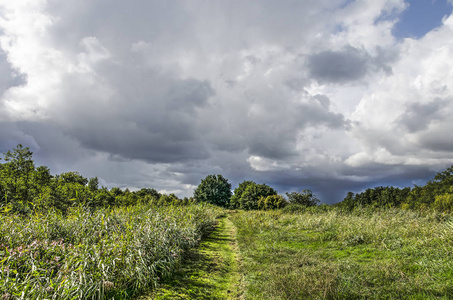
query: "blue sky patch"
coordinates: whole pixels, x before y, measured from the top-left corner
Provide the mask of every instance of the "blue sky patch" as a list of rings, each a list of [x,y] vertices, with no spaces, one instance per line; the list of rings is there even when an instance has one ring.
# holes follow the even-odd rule
[[[409,1],[406,1],[409,5],[407,9],[400,15],[400,21],[394,25],[393,34],[398,38],[420,38],[430,31],[438,27],[442,24],[442,20],[444,16],[449,16],[452,12],[452,5],[445,0],[413,0]]]

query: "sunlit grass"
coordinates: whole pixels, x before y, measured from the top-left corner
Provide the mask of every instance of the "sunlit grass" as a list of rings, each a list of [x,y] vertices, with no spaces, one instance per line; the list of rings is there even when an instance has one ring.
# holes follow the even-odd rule
[[[199,246],[188,252],[184,257],[181,267],[171,277],[160,284],[159,287],[142,299],[239,299],[242,292],[241,280],[242,276],[240,272],[239,261],[237,254],[235,235],[233,226],[231,222],[225,215],[219,219],[219,223],[211,234],[203,239]]]
[[[66,216],[57,213],[37,214],[28,219],[13,215],[0,215],[0,298],[5,299],[102,299],[106,298],[125,299],[137,294],[145,289],[156,286],[160,280],[173,272],[181,260],[181,255],[187,250],[197,245],[204,234],[211,230],[221,210],[209,205],[200,204],[185,206],[166,206],[162,207],[145,205],[110,210],[106,209],[92,212],[79,208],[72,211]]]
[[[449,216],[421,215],[414,212],[398,210],[390,210],[374,212],[358,212],[351,214],[344,214],[333,209],[323,211],[315,210],[297,214],[285,214],[280,211],[264,212],[239,212],[232,219],[238,230],[238,242],[244,261],[244,271],[246,275],[246,299],[449,299],[453,297],[453,228]]]

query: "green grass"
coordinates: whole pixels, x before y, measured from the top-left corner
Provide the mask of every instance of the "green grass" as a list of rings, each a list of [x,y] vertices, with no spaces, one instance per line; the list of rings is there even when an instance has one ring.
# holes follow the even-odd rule
[[[238,229],[238,242],[243,259],[246,289],[245,293],[246,299],[453,299],[453,223],[428,215],[423,216],[409,211],[393,210],[363,214],[342,214],[334,210],[322,212],[309,212],[297,214],[285,214],[280,211],[266,212],[239,212],[231,218]]]
[[[148,295],[139,299],[239,299],[242,293],[240,265],[235,237],[235,229],[230,220],[225,215],[220,218],[217,227],[208,237],[204,238],[198,247],[193,249],[185,255],[182,263],[180,269],[173,274],[169,279],[161,283],[158,288],[154,290]]]
[[[110,210],[104,209],[92,212],[80,208],[72,210],[66,217],[56,213],[37,214],[26,218],[16,215],[0,215],[0,299],[127,299],[157,285],[176,270],[184,253],[198,244],[204,234],[211,230],[217,222],[216,217],[222,213],[221,209],[204,204],[184,206],[163,206],[141,205]]]
[[[132,298],[147,299],[453,299],[453,218],[449,215],[422,214],[404,210],[360,211],[344,213],[334,208],[310,209],[293,213],[282,211],[247,211],[230,212],[205,204],[184,206],[140,206],[92,212],[75,208],[66,217],[56,213],[37,214],[29,218],[23,218],[17,215],[0,215],[0,299],[128,299]]]

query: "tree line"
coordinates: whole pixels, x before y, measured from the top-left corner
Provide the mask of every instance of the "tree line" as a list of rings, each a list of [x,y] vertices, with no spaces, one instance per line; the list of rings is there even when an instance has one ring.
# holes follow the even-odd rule
[[[55,176],[51,175],[49,168],[45,166],[35,166],[30,149],[19,144],[16,148],[4,153],[3,160],[0,164],[0,211],[11,211],[25,214],[37,211],[55,209],[64,213],[71,207],[80,205],[92,209],[103,207],[127,206],[152,202],[163,204],[186,204],[191,200],[187,198],[179,199],[175,194],[161,194],[151,188],[143,188],[137,191],[123,190],[118,187],[108,188],[99,185],[98,177],[86,178],[76,172],[66,172]]]
[[[271,187],[265,184],[258,184],[253,181],[245,180],[232,192],[231,185],[226,178],[221,175],[209,175],[203,179],[198,187],[194,190],[194,197],[196,201],[204,201],[227,208],[233,209],[252,210],[265,210],[282,208],[289,204],[293,204],[307,206],[316,206],[320,201],[310,190],[306,189],[301,192],[286,193],[287,199],[280,195]]]
[[[275,189],[265,184],[259,184],[253,181],[244,180],[232,192],[232,187],[228,180],[221,175],[209,175],[204,178],[194,191],[193,197],[180,199],[174,194],[161,194],[151,188],[143,188],[137,191],[123,190],[118,187],[108,188],[99,186],[99,181],[97,177],[85,178],[77,172],[67,172],[57,175],[51,175],[49,168],[45,166],[35,166],[30,149],[19,144],[12,150],[6,152],[0,165],[0,210],[27,213],[38,210],[56,209],[64,213],[71,207],[81,205],[93,209],[103,207],[126,206],[152,202],[164,205],[169,204],[184,204],[201,201],[231,209],[254,210],[280,209],[290,205],[294,205],[306,207],[317,206],[320,201],[310,189],[304,189],[299,192],[286,193],[286,197],[277,193]],[[359,193],[349,192],[342,202],[334,205],[347,210],[351,210],[362,207],[383,208],[397,207],[405,209],[435,209],[441,211],[453,211],[453,165],[444,171],[439,173],[424,186],[416,186],[412,188],[380,187],[371,188]]]
[[[336,205],[351,210],[360,207],[399,207],[405,209],[413,209],[420,210],[433,209],[438,211],[453,212],[453,165],[448,168],[436,174],[433,179],[428,181],[424,186],[420,186],[416,185],[412,188],[408,187],[403,188],[387,187],[380,186],[368,189],[363,192],[355,194],[351,192],[348,193],[344,200]]]
[[[445,170],[435,175],[433,180],[428,181],[426,185],[422,186],[399,188],[390,186],[370,188],[358,193],[349,192],[343,201],[334,205],[348,211],[363,207],[374,208],[395,208],[425,210],[430,209],[447,212],[453,212],[453,165]],[[319,201],[312,191],[305,189],[300,192],[286,193],[286,198],[278,194],[273,188],[263,184],[258,184],[252,181],[244,181],[231,193],[231,184],[221,175],[208,175],[195,190],[194,196],[197,201],[204,201],[232,209],[254,210],[259,209],[266,210],[283,208],[288,205],[297,205],[307,207],[318,205]]]

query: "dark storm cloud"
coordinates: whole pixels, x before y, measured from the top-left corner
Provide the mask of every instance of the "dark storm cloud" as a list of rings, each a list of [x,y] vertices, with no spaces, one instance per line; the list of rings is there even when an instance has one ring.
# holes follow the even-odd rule
[[[308,57],[307,64],[311,77],[322,83],[347,83],[362,80],[370,72],[378,70],[382,70],[387,74],[391,74],[392,71],[389,62],[394,61],[398,56],[397,52],[391,51],[385,51],[380,48],[377,49],[377,57],[372,57],[365,49],[358,49],[351,46],[347,46],[339,51],[334,51],[328,50],[313,54]]]
[[[122,82],[117,82],[117,78],[111,78],[107,73],[104,78],[109,79],[111,85],[121,89],[104,103],[91,99],[85,99],[86,106],[75,98],[70,107],[65,106],[68,115],[66,119],[62,120],[65,132],[73,137],[87,148],[119,155],[125,158],[144,160],[151,163],[162,162],[175,162],[194,159],[202,159],[208,157],[208,151],[197,129],[196,123],[197,115],[197,109],[207,104],[208,98],[212,96],[214,92],[209,82],[192,79],[179,79],[148,71],[144,72],[129,73],[126,67],[119,73],[130,76]]]
[[[22,142],[22,144],[28,146],[33,153],[33,157],[37,166],[41,165],[45,165],[49,167],[53,174],[57,174],[69,170],[73,171],[72,166],[75,162],[93,154],[83,148],[82,149],[77,141],[69,136],[64,134],[61,127],[57,124],[42,122],[17,122],[16,126],[21,135],[30,138]],[[11,144],[10,149],[14,148],[16,144]]]
[[[451,100],[448,101],[438,98],[428,103],[417,103],[409,104],[404,113],[397,122],[401,125],[405,127],[411,133],[423,130],[427,128],[433,121],[438,120],[442,117],[443,110],[448,104]]]
[[[0,95],[9,88],[21,85],[26,84],[26,76],[17,72],[17,71],[12,68],[10,63],[8,62],[6,54],[0,49]]]
[[[9,122],[5,121],[0,123],[0,153],[4,153],[9,150],[11,150],[18,144],[22,144],[31,148],[36,148],[38,147],[34,138],[31,134],[24,133],[18,126],[18,124],[14,122]]]
[[[308,66],[310,74],[312,77],[321,82],[341,83],[353,81],[361,79],[367,74],[368,69],[369,55],[352,47],[347,47],[341,51],[325,51],[309,56],[308,61]]]
[[[385,165],[374,162],[373,149],[384,148],[393,155],[414,155],[418,162],[431,157],[445,161],[453,139],[448,128],[442,103],[399,106],[407,109],[405,114],[392,125],[395,132],[416,133],[417,150],[405,138],[374,125],[386,123],[387,111],[382,109],[377,122],[366,124],[375,112],[374,107],[381,99],[373,98],[386,76],[390,78],[399,62],[399,50],[409,63],[420,62],[406,53],[413,45],[395,45],[386,20],[372,23],[385,11],[402,6],[400,1],[362,1],[336,0],[302,1],[293,0],[169,1],[80,0],[68,5],[62,0],[32,1],[13,0],[0,6],[9,6],[11,18],[0,23],[5,29],[0,36],[5,53],[0,56],[0,89],[8,90],[0,100],[0,118],[11,121],[0,124],[0,145],[6,152],[20,142],[32,148],[38,161],[57,173],[70,170],[83,171],[85,176],[101,176],[109,185],[138,188],[145,186],[187,195],[208,174],[223,174],[235,187],[245,179],[272,185],[281,192],[311,189],[325,202],[340,201],[347,192],[402,178],[407,181],[426,174],[400,162]],[[404,67],[397,70],[402,74],[401,85],[411,86],[411,72]],[[13,76],[15,68],[25,71],[28,77]],[[374,102],[369,106],[363,105],[367,98]],[[345,163],[351,156],[354,167]],[[352,112],[356,110],[360,116],[355,120]]]
[[[245,146],[241,149],[247,149],[249,154],[272,159],[282,159],[298,155],[297,145],[301,132],[308,128],[312,128],[325,127],[331,129],[343,129],[347,126],[347,122],[342,114],[332,112],[329,108],[330,101],[327,96],[317,95],[313,97],[305,96],[301,99],[293,98],[288,94],[276,93],[276,91],[264,89],[259,100],[254,101],[253,105],[248,107],[248,114],[243,116],[243,120],[237,124],[237,132],[245,137],[235,141]]]
[[[309,167],[299,171],[292,170],[288,171],[275,171],[256,177],[251,177],[253,180],[265,182],[273,187],[281,193],[296,191],[294,192],[300,192],[305,189],[310,189],[320,199],[322,203],[332,204],[342,201],[348,192],[359,193],[365,191],[366,189],[381,186],[393,186],[401,188],[408,187],[414,187],[415,184],[424,185],[428,180],[432,179],[435,173],[442,170],[442,167],[435,168],[424,166],[392,166],[376,164],[370,167],[369,172],[363,169],[351,168],[343,166],[337,166],[330,171],[335,173],[335,177],[327,171]]]
[[[420,140],[420,146],[433,151],[438,152],[445,152],[447,158],[453,151],[453,132],[450,130],[442,132],[437,134],[433,133],[427,134],[422,136]],[[452,163],[453,165],[453,160]]]

